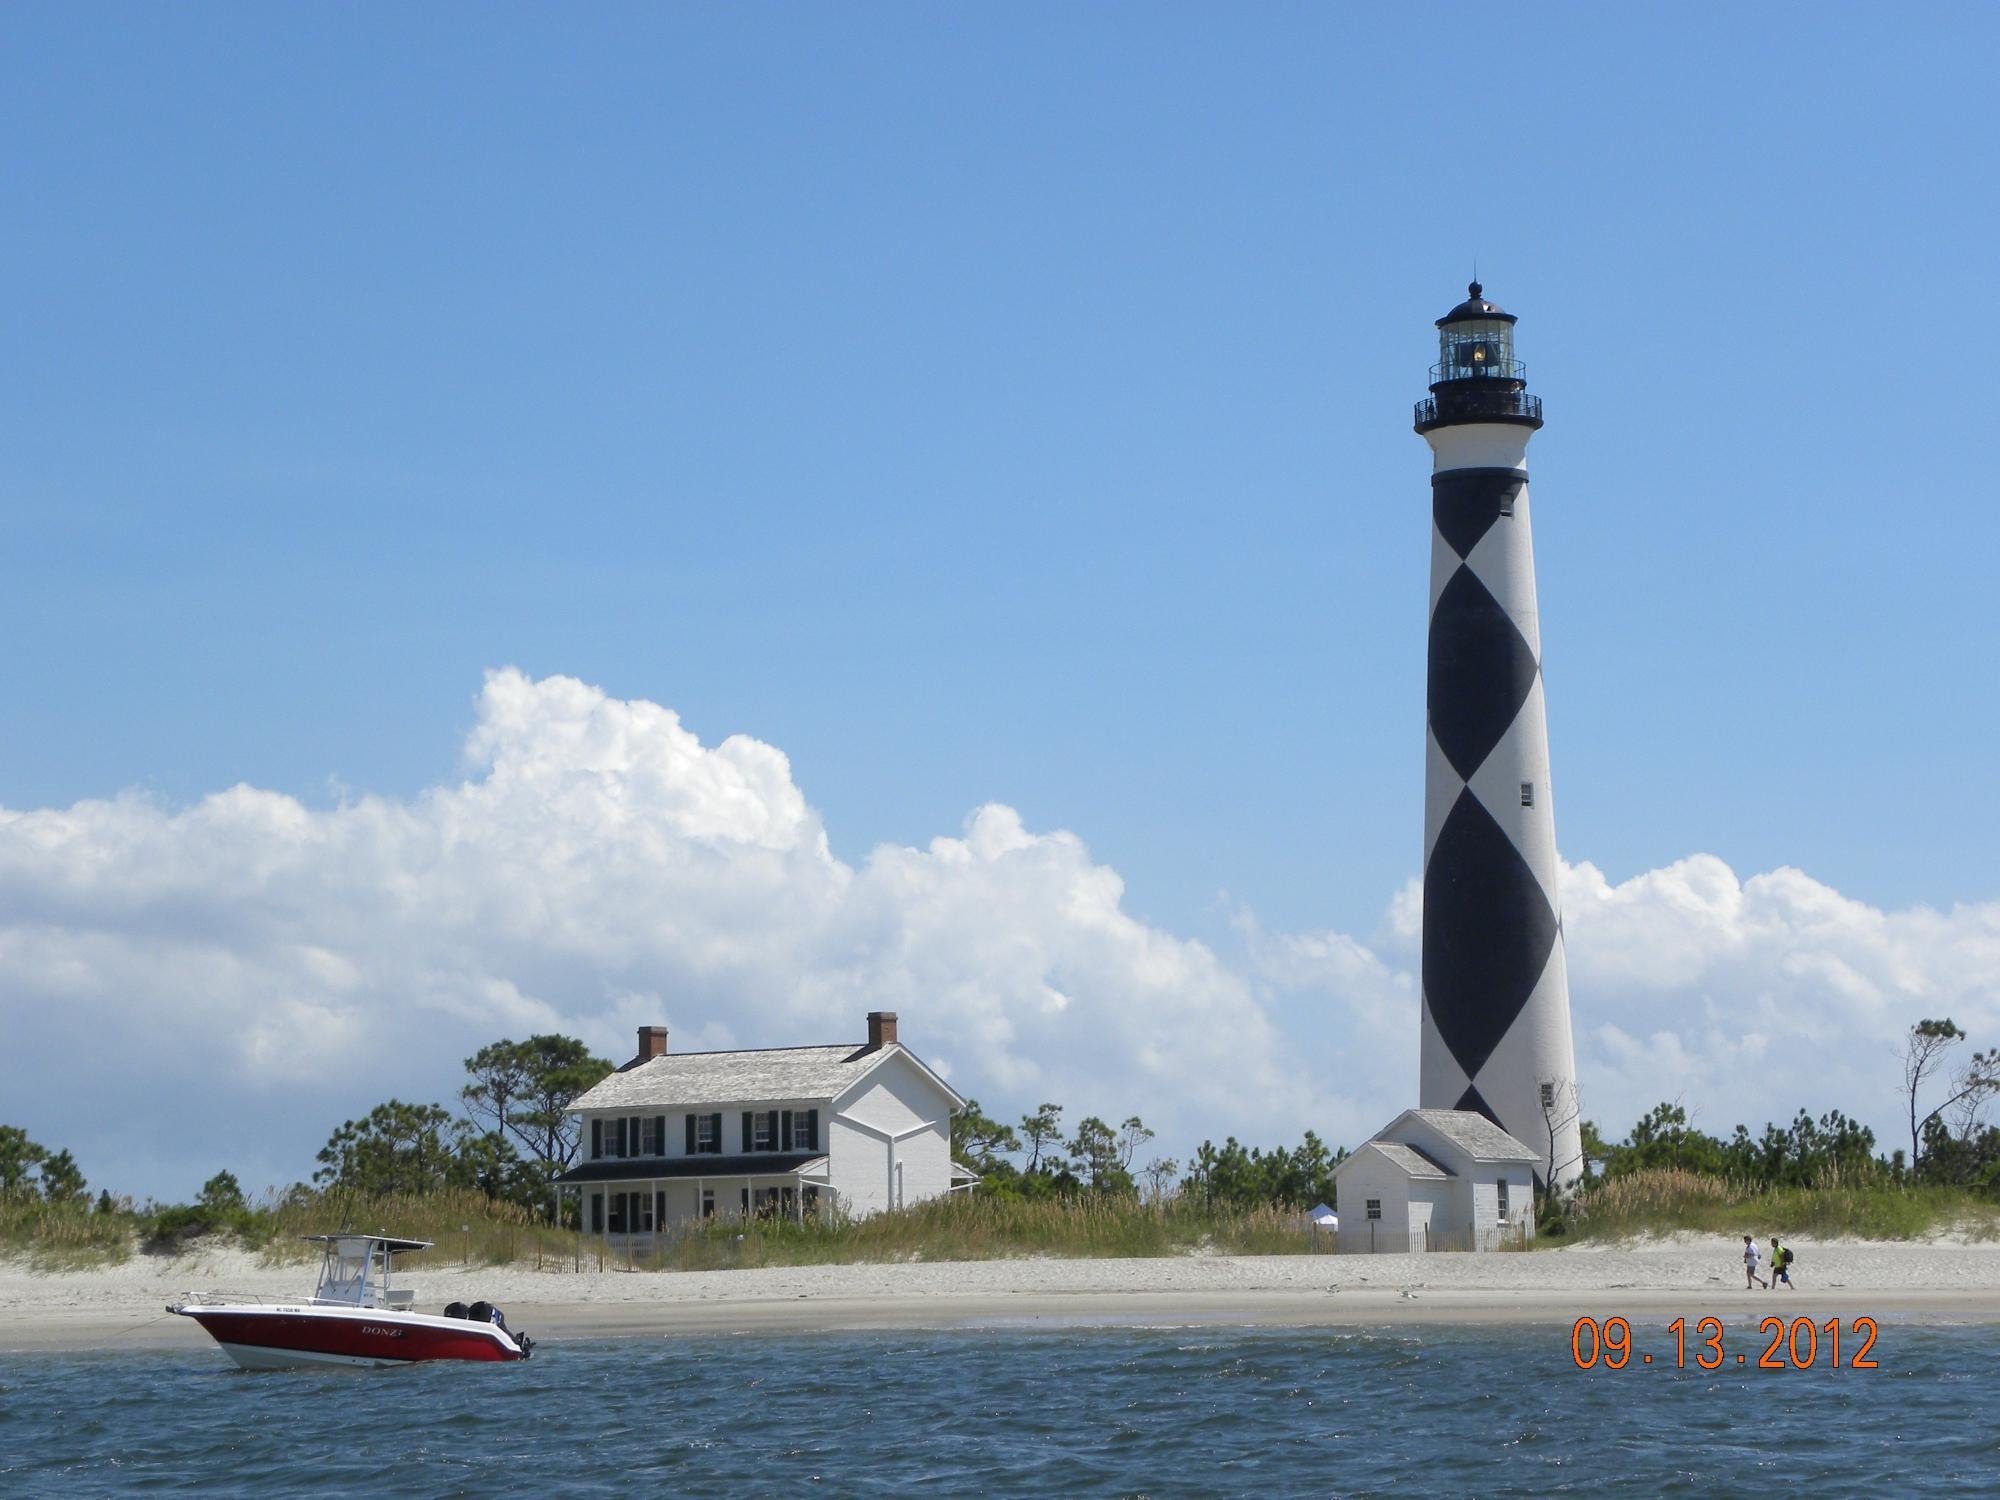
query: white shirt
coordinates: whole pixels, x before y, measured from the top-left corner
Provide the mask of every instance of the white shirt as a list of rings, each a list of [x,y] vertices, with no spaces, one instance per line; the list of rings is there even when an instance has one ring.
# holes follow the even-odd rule
[[[1753,1243],[1746,1246],[1744,1254],[1745,1264],[1753,1268],[1759,1264],[1760,1258],[1760,1253],[1757,1246]]]

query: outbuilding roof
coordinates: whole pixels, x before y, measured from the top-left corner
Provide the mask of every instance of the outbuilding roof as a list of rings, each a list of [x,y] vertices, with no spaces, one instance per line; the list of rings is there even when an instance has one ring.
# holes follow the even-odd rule
[[[1414,1179],[1443,1180],[1451,1177],[1451,1173],[1416,1149],[1402,1142],[1378,1139],[1366,1143]]]
[[[1538,1162],[1541,1156],[1483,1115],[1473,1111],[1420,1108],[1407,1111],[1399,1119],[1416,1118],[1441,1134],[1478,1161]]]

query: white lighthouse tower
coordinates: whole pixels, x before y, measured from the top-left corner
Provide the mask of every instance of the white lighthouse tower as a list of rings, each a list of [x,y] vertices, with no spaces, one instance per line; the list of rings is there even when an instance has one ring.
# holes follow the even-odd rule
[[[1581,1174],[1579,1114],[1558,882],[1526,458],[1528,440],[1543,425],[1539,398],[1526,392],[1525,367],[1513,358],[1514,317],[1487,300],[1475,281],[1466,300],[1439,319],[1440,359],[1414,425],[1433,450],[1433,533],[1427,681],[1427,742],[1420,1095],[1423,1107],[1477,1110],[1542,1156],[1537,1181],[1565,1188]]]

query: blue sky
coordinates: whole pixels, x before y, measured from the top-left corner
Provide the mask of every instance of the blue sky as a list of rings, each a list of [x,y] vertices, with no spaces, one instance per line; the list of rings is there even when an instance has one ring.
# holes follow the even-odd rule
[[[714,7],[11,8],[0,22],[0,184],[5,184],[0,587],[0,807],[56,808],[138,787],[172,810],[241,781],[326,810],[359,793],[410,800],[459,777],[485,670],[510,665],[670,706],[706,745],[740,733],[780,748],[841,860],[954,832],[987,801],[1083,839],[1141,921],[1234,952],[1245,910],[1271,930],[1373,933],[1420,857],[1428,453],[1408,428],[1444,311],[1472,270],[1509,310],[1549,421],[1532,452],[1559,837],[1617,883],[1702,852],[1744,875],[1788,867],[1884,911],[1996,898],[1992,569],[1999,552],[1986,359],[1999,164],[1988,74],[2000,23],[1981,7],[1368,11],[1360,7]]]

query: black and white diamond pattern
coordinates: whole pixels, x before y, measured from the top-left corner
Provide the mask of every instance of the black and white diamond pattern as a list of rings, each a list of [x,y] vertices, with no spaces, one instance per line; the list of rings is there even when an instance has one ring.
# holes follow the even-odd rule
[[[1502,469],[1467,469],[1435,474],[1432,603],[1429,632],[1427,770],[1423,944],[1423,1104],[1478,1110],[1530,1145],[1547,1148],[1547,1121],[1539,1099],[1540,1083],[1572,1077],[1566,967],[1563,960],[1532,553],[1524,473]]]

